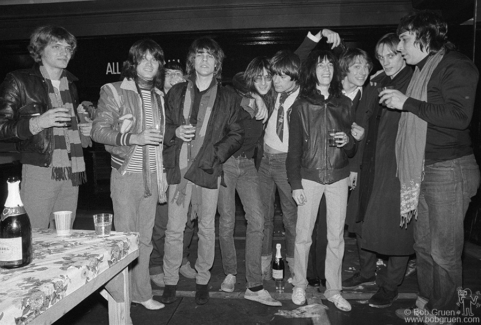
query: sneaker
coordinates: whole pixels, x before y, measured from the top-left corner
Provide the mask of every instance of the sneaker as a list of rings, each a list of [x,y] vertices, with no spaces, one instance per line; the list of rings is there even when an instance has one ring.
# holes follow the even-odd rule
[[[262,255],[261,260],[262,280],[272,280],[272,256],[263,256]]]
[[[159,273],[161,274],[150,275],[150,277],[151,281],[155,284],[160,287],[165,287],[164,277],[164,273]]]
[[[261,303],[262,304],[270,306],[282,306],[282,303],[272,298],[268,291],[264,289],[256,292],[254,292],[249,289],[247,289],[244,295],[245,299]]]
[[[307,278],[307,279],[309,286],[316,287],[320,287],[320,285],[321,283],[319,278]]]
[[[304,305],[306,301],[306,296],[305,289],[300,287],[294,287],[292,295],[292,300],[294,304],[299,305]]]
[[[191,267],[190,262],[188,262],[186,263],[180,267],[180,274],[187,278],[192,279],[196,278],[197,272]]]
[[[334,304],[339,310],[344,311],[351,311],[351,307],[350,303],[339,294],[337,294],[329,298],[327,298],[330,302],[334,303]]]
[[[135,302],[133,301],[134,304],[139,304],[149,310],[157,310],[161,309],[165,307],[165,305],[151,298],[151,299],[148,300],[143,302]]]
[[[386,308],[391,306],[393,302],[394,301],[398,299],[398,293],[396,289],[396,291],[392,291],[388,290],[383,287],[380,287],[376,293],[370,298],[368,302],[369,306],[376,308]]]
[[[226,292],[233,292],[235,288],[236,278],[237,277],[231,274],[228,274],[222,283],[221,286],[220,290]]]
[[[345,289],[354,289],[362,285],[373,285],[376,283],[376,279],[375,275],[369,278],[365,278],[358,272],[356,272],[353,276],[347,279],[342,282],[342,288]]]

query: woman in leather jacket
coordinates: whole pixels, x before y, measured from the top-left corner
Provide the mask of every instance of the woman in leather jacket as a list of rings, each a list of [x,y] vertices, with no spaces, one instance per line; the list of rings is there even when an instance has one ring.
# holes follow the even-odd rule
[[[293,106],[289,126],[289,150],[286,163],[288,178],[292,188],[292,195],[298,206],[298,218],[296,226],[296,235],[294,257],[295,265],[292,300],[297,304],[305,303],[306,272],[312,232],[316,219],[321,197],[326,194],[327,212],[328,246],[326,257],[326,290],[324,294],[328,300],[334,303],[336,307],[344,311],[352,310],[350,304],[340,295],[341,287],[341,269],[344,250],[343,234],[347,203],[349,176],[350,171],[348,158],[354,155],[357,147],[350,131],[353,120],[351,109],[351,101],[341,93],[340,75],[337,59],[330,51],[316,51],[311,53],[303,66],[300,79],[301,87],[301,94]]]

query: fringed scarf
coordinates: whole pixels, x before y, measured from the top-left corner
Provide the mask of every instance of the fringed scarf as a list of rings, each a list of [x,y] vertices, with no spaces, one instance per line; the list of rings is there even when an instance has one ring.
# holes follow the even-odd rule
[[[423,176],[424,166],[424,158],[426,142],[427,122],[426,122],[410,112],[403,112],[400,117],[395,149],[397,165],[397,172],[401,187],[401,213],[400,226],[406,228],[413,216],[417,218],[420,189]],[[416,67],[406,93],[407,96],[426,102],[427,100],[427,85],[435,68],[444,56],[445,50],[443,49],[428,58],[426,63],[421,71]]]
[[[58,127],[53,127],[52,145],[53,149],[51,167],[52,165],[52,179],[60,181],[63,180],[71,180],[73,186],[78,186],[87,181],[85,164],[83,156],[83,152],[78,125],[69,88],[69,83],[64,69],[60,78],[60,85],[58,91],[53,85],[49,75],[43,65],[40,65],[40,71],[45,80],[48,87],[48,95],[50,102],[52,108],[64,107],[70,110],[71,118],[71,126],[62,128]]]

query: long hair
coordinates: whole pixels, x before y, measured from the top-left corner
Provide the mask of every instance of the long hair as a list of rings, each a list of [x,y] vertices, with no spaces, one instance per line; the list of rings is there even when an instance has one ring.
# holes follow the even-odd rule
[[[28,46],[28,50],[31,56],[35,62],[41,62],[41,57],[44,50],[46,46],[53,42],[64,41],[72,47],[72,53],[71,57],[73,57],[77,48],[77,41],[75,36],[62,27],[58,26],[47,25],[36,28],[33,32],[30,37],[30,42]]]
[[[339,64],[341,75],[341,79],[345,78],[349,72],[349,68],[355,63],[357,58],[360,57],[365,60],[369,67],[369,73],[373,67],[373,63],[369,55],[363,50],[359,48],[347,48],[340,56],[339,60]]]
[[[252,92],[257,92],[255,85],[255,78],[263,73],[264,68],[270,75],[270,66],[269,59],[264,56],[259,56],[251,60],[246,69],[243,76],[246,83],[247,88]]]
[[[301,62],[299,58],[296,54],[289,50],[281,50],[276,53],[270,60],[271,70],[272,75],[280,75],[284,74],[291,77],[291,81],[298,81],[299,79],[301,64]]]
[[[130,47],[129,52],[128,59],[124,61],[121,76],[122,80],[124,78],[135,80],[137,80],[137,67],[145,55],[149,52],[159,63],[159,67],[156,75],[154,78],[154,85],[159,89],[163,89],[163,77],[162,77],[164,61],[164,53],[162,49],[159,44],[151,39],[143,39],[136,42]]]
[[[329,94],[334,97],[338,97],[342,94],[342,90],[340,70],[338,61],[335,55],[331,51],[317,50],[310,53],[308,57],[302,66],[300,78],[301,94],[308,97],[313,95],[318,92],[316,87],[319,83],[316,72],[317,66],[319,62],[323,62],[325,58],[334,65],[333,77],[329,86]]]
[[[192,75],[195,71],[195,60],[196,54],[205,51],[210,54],[214,56],[215,60],[214,76],[218,79],[221,79],[222,67],[223,62],[225,55],[222,49],[218,43],[214,39],[207,37],[202,37],[197,39],[191,44],[187,54],[186,65],[186,71],[188,75]]]
[[[402,18],[397,29],[397,34],[400,35],[405,32],[411,32],[415,34],[416,38],[414,43],[419,45],[421,51],[425,50],[429,53],[436,53],[444,47],[448,49],[453,49],[456,47],[447,39],[448,26],[442,17],[436,13],[431,11],[422,11],[420,12],[412,13]]]

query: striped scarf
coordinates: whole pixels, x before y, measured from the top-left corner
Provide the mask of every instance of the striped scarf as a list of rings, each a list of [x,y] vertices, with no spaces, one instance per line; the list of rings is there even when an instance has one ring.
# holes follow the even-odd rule
[[[74,187],[86,182],[85,161],[84,163],[83,152],[78,125],[69,88],[69,83],[64,69],[60,78],[60,85],[58,90],[53,86],[48,73],[44,67],[40,64],[40,71],[45,80],[48,87],[48,94],[51,108],[63,107],[69,109],[71,114],[71,126],[62,128],[57,127],[53,127],[52,145],[53,149],[51,167],[52,165],[52,179],[59,181],[64,180],[71,180]]]

